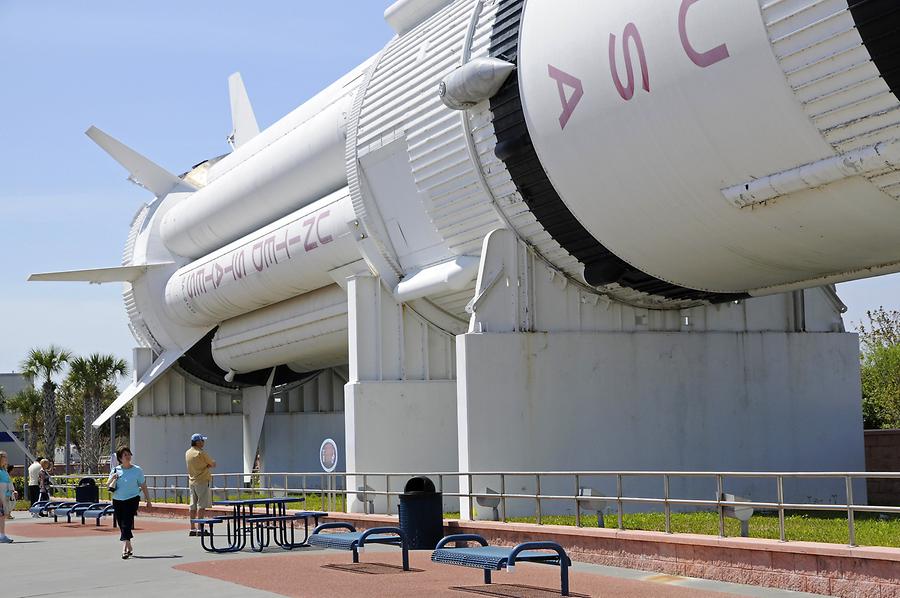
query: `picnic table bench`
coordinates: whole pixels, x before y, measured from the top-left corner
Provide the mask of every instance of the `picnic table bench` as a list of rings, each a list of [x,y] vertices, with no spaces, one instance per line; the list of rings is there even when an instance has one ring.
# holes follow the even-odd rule
[[[529,542],[521,543],[514,547],[489,546],[487,541],[481,535],[469,534],[458,534],[445,537],[438,544],[431,557],[432,562],[483,569],[485,584],[491,584],[491,572],[505,569],[512,573],[517,562],[526,562],[552,565],[560,567],[561,591],[562,596],[569,596],[568,569],[571,565],[571,561],[562,547],[554,542]],[[466,543],[477,542],[481,546],[473,547],[447,547],[451,543]]]
[[[282,548],[289,550],[300,547],[308,546],[309,530],[309,519],[313,517],[316,527],[320,518],[328,514],[324,512],[318,512],[304,511],[291,514],[279,515],[262,515],[247,517],[251,542],[251,549],[260,552],[274,539],[275,543]],[[304,537],[302,541],[296,543],[293,522],[301,520],[304,522]]]

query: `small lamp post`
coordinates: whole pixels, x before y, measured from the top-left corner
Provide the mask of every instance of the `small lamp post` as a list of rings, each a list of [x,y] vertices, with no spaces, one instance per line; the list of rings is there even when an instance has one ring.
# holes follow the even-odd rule
[[[109,470],[111,473],[115,465],[114,465],[116,457],[116,415],[115,412],[109,420],[110,424],[110,448],[111,452],[110,455]]]
[[[23,476],[27,475],[27,470],[29,463],[29,457],[26,451],[30,450],[29,437],[29,429],[30,427],[28,423],[23,423],[22,430],[23,428],[23,438],[25,445],[26,449],[24,470],[23,471]]]
[[[67,477],[70,473],[70,433],[71,415],[65,415],[65,449],[64,453],[65,465],[65,473]]]

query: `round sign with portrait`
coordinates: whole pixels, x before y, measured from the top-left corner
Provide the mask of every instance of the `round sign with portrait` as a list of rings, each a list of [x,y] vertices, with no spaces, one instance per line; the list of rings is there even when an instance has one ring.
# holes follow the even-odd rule
[[[319,456],[321,466],[325,472],[330,473],[336,469],[338,461],[338,450],[334,439],[326,438],[321,445]]]

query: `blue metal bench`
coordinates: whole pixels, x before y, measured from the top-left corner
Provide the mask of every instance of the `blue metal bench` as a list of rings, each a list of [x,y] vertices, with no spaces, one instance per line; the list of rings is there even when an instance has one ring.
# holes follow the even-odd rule
[[[83,526],[86,522],[86,519],[93,518],[96,520],[96,525],[99,526],[101,518],[109,515],[112,516],[113,528],[117,527],[117,523],[112,504],[96,504],[81,512],[81,522]]]
[[[51,511],[57,508],[69,504],[73,504],[69,501],[36,501],[29,509],[29,513],[34,517],[47,517]]]
[[[58,522],[58,518],[64,516],[67,518],[67,522],[71,524],[71,518],[72,514],[80,515],[82,511],[87,509],[97,503],[82,502],[82,503],[75,502],[73,503],[68,503],[55,509],[53,513],[54,522]]]
[[[438,544],[431,557],[432,562],[484,569],[484,584],[491,584],[491,571],[498,571],[504,569],[512,573],[517,562],[528,562],[554,565],[560,567],[561,591],[562,596],[569,596],[568,569],[571,565],[571,561],[561,546],[553,542],[531,542],[521,543],[514,547],[489,546],[487,541],[481,535],[467,534],[459,534],[445,537]],[[478,542],[480,547],[447,547],[448,543]]]
[[[325,548],[352,551],[352,563],[359,563],[359,551],[363,550],[366,544],[379,544],[399,546],[402,552],[402,563],[404,571],[409,571],[408,543],[404,533],[398,527],[378,527],[359,532],[351,524],[342,522],[334,522],[317,525],[308,541],[310,545]],[[337,533],[320,533],[327,529],[344,529],[349,531]]]

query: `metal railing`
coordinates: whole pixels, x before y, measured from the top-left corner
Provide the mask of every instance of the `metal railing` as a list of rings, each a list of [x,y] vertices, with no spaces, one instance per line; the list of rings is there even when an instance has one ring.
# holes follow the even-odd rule
[[[718,536],[726,537],[726,509],[743,507],[777,512],[779,541],[788,541],[785,529],[785,514],[791,511],[822,512],[841,512],[845,514],[850,547],[856,545],[856,513],[876,513],[900,515],[900,507],[857,504],[854,500],[854,483],[871,479],[900,479],[900,472],[720,472],[698,471],[591,471],[487,472],[338,472],[332,473],[298,472],[229,473],[213,474],[213,500],[247,497],[297,496],[305,501],[317,500],[319,510],[346,511],[352,497],[360,502],[364,513],[373,512],[373,497],[385,499],[384,514],[393,515],[392,501],[404,493],[393,480],[425,475],[436,482],[436,490],[445,496],[465,499],[469,519],[475,519],[476,501],[498,501],[499,520],[507,522],[509,501],[533,500],[536,523],[541,526],[545,518],[545,503],[569,503],[574,507],[575,525],[581,527],[585,506],[602,502],[614,505],[618,529],[624,529],[625,506],[649,505],[664,512],[664,532],[672,533],[672,508],[716,509],[718,517]],[[845,502],[823,503],[785,502],[785,480],[841,480],[845,497]],[[189,501],[188,476],[182,474],[147,474],[146,479],[154,501],[185,503]],[[728,500],[724,498],[728,479],[752,479],[773,480],[775,501]],[[680,498],[672,496],[671,488],[673,479],[706,479],[716,482],[716,499]],[[637,478],[656,478],[660,482],[661,496],[627,496],[624,491],[624,481]],[[108,495],[105,485],[106,475],[99,476],[53,476],[57,488],[72,490],[81,478],[95,477],[102,494]],[[583,482],[597,479],[609,480],[615,484],[615,494],[584,494]],[[507,492],[509,478],[533,478],[535,492]],[[573,493],[543,494],[547,481],[566,479]],[[487,488],[484,478],[499,482],[499,492],[474,492],[476,480]],[[460,491],[448,491],[448,480],[459,485]],[[370,482],[377,485],[383,482],[383,490],[369,486]]]

